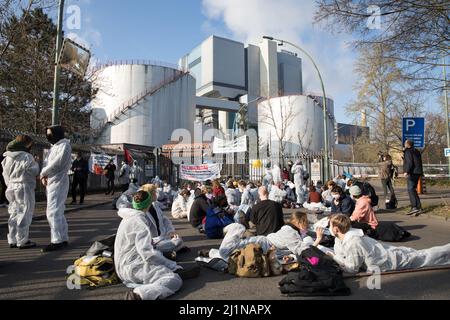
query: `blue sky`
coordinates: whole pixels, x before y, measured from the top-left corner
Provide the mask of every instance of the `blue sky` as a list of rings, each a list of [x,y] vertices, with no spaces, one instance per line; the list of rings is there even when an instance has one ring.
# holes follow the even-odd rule
[[[335,100],[335,113],[338,122],[352,123],[353,118],[345,113],[345,107],[354,97],[353,88],[356,78],[352,69],[356,58],[354,51],[347,45],[352,39],[350,35],[332,35],[312,23],[315,8],[314,1],[310,0],[131,0],[66,0],[66,8],[75,5],[80,8],[81,18],[81,28],[77,30],[69,30],[65,22],[65,34],[73,33],[81,41],[92,50],[95,59],[104,62],[110,60],[141,59],[161,61],[177,64],[179,58],[190,51],[212,34],[228,37],[246,43],[257,43],[265,33],[297,43],[312,54],[322,72],[327,92]],[[304,59],[304,89],[309,92],[320,92],[319,82],[311,64]],[[295,51],[287,46],[286,50]]]

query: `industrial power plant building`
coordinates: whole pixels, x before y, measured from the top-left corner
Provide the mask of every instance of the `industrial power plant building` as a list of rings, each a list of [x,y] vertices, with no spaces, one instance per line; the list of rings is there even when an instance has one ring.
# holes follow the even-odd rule
[[[249,45],[215,36],[211,36],[185,56],[180,59],[178,66],[171,66],[158,63],[145,62],[115,63],[101,67],[93,84],[100,90],[92,103],[92,111],[91,125],[97,132],[97,143],[102,144],[127,143],[139,145],[159,147],[171,140],[173,130],[184,129],[194,134],[194,123],[201,123],[204,127],[214,128],[224,131],[233,128],[237,112],[247,107],[247,124],[258,131],[260,139],[269,144],[277,144],[277,131],[285,124],[288,128],[287,138],[292,155],[298,154],[302,151],[319,152],[324,149],[322,98],[318,95],[303,93],[302,60],[295,54],[285,51],[279,51],[276,41],[266,40],[257,45]],[[329,142],[334,144],[334,109],[332,99],[327,99],[327,105]],[[288,123],[282,124],[286,112],[291,115]],[[274,126],[268,118],[269,113],[274,115]]]

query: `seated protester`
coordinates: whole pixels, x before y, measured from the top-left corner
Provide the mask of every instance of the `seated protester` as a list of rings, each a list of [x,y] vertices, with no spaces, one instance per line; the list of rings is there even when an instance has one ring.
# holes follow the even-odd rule
[[[422,250],[417,250],[406,247],[399,247],[393,246],[379,242],[358,232],[350,231],[351,225],[351,219],[344,215],[333,215],[330,220],[330,232],[335,238],[334,255],[332,255],[334,259],[342,268],[345,272],[352,273],[357,273],[361,271],[374,272],[382,272],[429,267],[450,264],[450,244],[445,245]]]
[[[361,192],[362,195],[367,196],[371,199],[371,203],[372,207],[374,207],[378,206],[379,197],[377,195],[375,190],[371,184],[366,181],[358,181],[353,179],[349,179],[347,183],[348,189],[348,194],[350,194],[349,189],[353,186],[357,186],[360,188]]]
[[[259,188],[261,185],[258,186],[253,183],[254,182],[249,182],[247,186],[247,188],[249,191],[254,201],[253,205],[260,201],[259,196]]]
[[[212,189],[212,186],[208,185],[204,185],[200,187],[200,188],[203,194],[205,195],[209,202],[211,204],[214,197]]]
[[[225,196],[225,192],[224,188],[223,188],[218,180],[214,180],[212,183],[212,196],[215,197],[222,195]]]
[[[223,228],[230,224],[234,222],[232,214],[230,214],[230,210],[225,196],[218,196],[213,199],[213,204],[207,211],[207,213],[203,223],[206,236],[210,239],[218,239],[223,238]]]
[[[255,201],[253,194],[251,193],[250,184],[248,186],[244,180],[240,180],[238,183],[238,187],[241,194],[240,200],[240,206],[246,205],[250,207],[252,207],[254,205]]]
[[[259,236],[244,238],[244,234],[246,230],[244,225],[237,223],[231,224],[225,228],[226,234],[220,246],[219,250],[215,249],[211,249],[207,255],[211,258],[219,258],[227,261],[233,251],[246,247],[250,243],[259,244],[265,253],[274,246],[277,250],[277,257],[283,257],[291,254],[300,255],[304,249],[314,246],[318,246],[322,239],[323,235],[324,229],[320,228],[317,229],[317,238],[315,241],[307,234],[309,226],[307,214],[300,212],[294,212],[291,216],[290,221],[286,224],[277,232],[271,233],[266,236]]]
[[[294,205],[295,205],[297,200],[297,196],[295,192],[295,185],[293,182],[289,181],[288,181],[285,186],[286,195],[286,199]]]
[[[120,197],[117,199],[116,204],[116,209],[127,208],[131,208],[132,206],[132,199],[134,194],[139,190],[139,186],[137,184],[137,179],[133,179],[133,182],[129,184],[128,190],[122,193]]]
[[[156,228],[156,232],[153,238],[153,244],[156,249],[161,251],[161,252],[170,254],[178,251],[184,248],[184,244],[182,239],[175,231],[175,229],[172,223],[164,214],[161,208],[161,204],[157,201],[154,201],[151,206],[147,214],[149,219],[149,220],[153,222]],[[152,199],[156,198],[156,185],[148,184],[141,187],[141,190],[148,192],[151,195]]]
[[[334,199],[332,193],[333,188],[336,186],[336,183],[330,180],[326,184],[326,190],[322,192],[322,194],[321,195],[325,206],[327,207],[331,207]]]
[[[164,181],[163,184],[163,188],[162,190],[165,195],[166,195],[167,199],[167,205],[171,205],[174,200],[174,193],[171,185],[166,181]]]
[[[187,218],[189,214],[188,207],[190,197],[190,193],[187,189],[183,189],[179,194],[175,200],[172,205],[172,209],[171,213],[173,218],[178,219],[182,219]]]
[[[348,216],[351,216],[354,210],[355,206],[355,204],[351,197],[346,194],[342,188],[336,185],[332,190],[331,192],[333,199],[331,206],[331,212],[334,213],[339,213],[344,214]]]
[[[309,195],[307,200],[303,205],[304,208],[311,211],[323,211],[327,208],[323,205],[322,201],[322,198],[320,193],[316,191],[316,187],[314,185],[310,185],[309,190]]]
[[[276,184],[273,184],[270,191],[269,195],[269,199],[278,203],[283,204],[284,201],[287,194],[287,193],[284,189],[284,185],[280,183]]]
[[[177,292],[182,287],[182,279],[176,272],[182,268],[173,261],[166,259],[159,250],[154,248],[153,239],[158,236],[154,223],[149,220],[146,214],[152,205],[152,198],[146,191],[138,191],[133,198],[132,204],[133,208],[123,208],[119,209],[118,213],[122,220],[118,229],[114,246],[114,255],[115,271],[124,284],[135,289],[126,293],[126,299],[145,300],[150,300],[163,299]]]
[[[268,199],[269,194],[266,187],[264,186],[259,188],[259,194],[260,202],[253,206],[250,216],[250,220],[256,227],[256,235],[267,235],[279,231],[284,224],[284,219],[283,214],[282,205],[274,201]]]
[[[241,196],[239,190],[235,189],[234,185],[232,181],[228,181],[227,184],[227,189],[225,190],[225,194],[228,204],[233,211],[236,211],[237,209],[240,205],[241,200]]]
[[[195,197],[190,210],[189,216],[189,220],[192,226],[199,229],[203,230],[202,222],[203,220],[206,216],[207,211],[210,207],[211,206],[209,201],[205,194],[199,189],[195,189]]]
[[[333,178],[333,182],[334,182],[344,190],[346,190],[347,183],[344,176],[340,175],[338,175],[334,180]]]
[[[371,200],[368,196],[362,195],[362,191],[357,185],[353,185],[350,189],[350,195],[352,199],[356,200],[355,208],[350,218],[351,221],[361,224],[368,224],[374,231],[378,225],[378,221],[372,206],[371,204]],[[358,225],[354,224],[352,225],[355,227]]]

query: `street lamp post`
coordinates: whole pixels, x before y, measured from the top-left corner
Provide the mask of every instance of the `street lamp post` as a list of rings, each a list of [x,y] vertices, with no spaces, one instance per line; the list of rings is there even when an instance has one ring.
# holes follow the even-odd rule
[[[63,26],[64,4],[65,0],[59,0],[59,9],[57,29],[56,48],[55,62],[54,85],[54,93],[52,107],[52,125],[56,125],[59,124],[58,108],[59,100],[59,90],[60,68],[59,61],[62,45],[63,36],[62,33]]]
[[[310,54],[300,47],[288,41],[272,38],[274,37],[265,36],[262,38],[266,39],[279,42],[281,46],[285,43],[290,45],[296,48],[300,51],[307,56],[314,66],[316,70],[320,80],[323,94],[323,101],[322,106],[323,110],[324,134],[324,181],[329,181],[329,156],[328,133],[328,124],[326,96],[325,88],[323,80],[321,74],[317,65],[313,59]]]
[[[450,134],[449,115],[449,110],[447,92],[447,83],[446,68],[445,63],[446,65],[446,60],[444,56],[443,61],[443,70],[444,90],[444,101],[445,107],[447,135],[447,147],[450,148]],[[449,180],[450,178],[450,158],[449,156],[448,160]]]

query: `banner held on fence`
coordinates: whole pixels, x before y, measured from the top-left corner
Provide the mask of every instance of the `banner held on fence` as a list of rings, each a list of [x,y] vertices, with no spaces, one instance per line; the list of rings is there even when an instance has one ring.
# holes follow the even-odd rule
[[[220,164],[206,164],[202,165],[180,165],[180,175],[181,179],[186,180],[203,182],[208,180],[212,180],[220,178],[220,174],[221,168]]]

